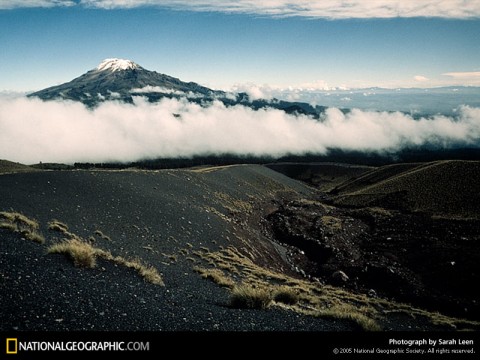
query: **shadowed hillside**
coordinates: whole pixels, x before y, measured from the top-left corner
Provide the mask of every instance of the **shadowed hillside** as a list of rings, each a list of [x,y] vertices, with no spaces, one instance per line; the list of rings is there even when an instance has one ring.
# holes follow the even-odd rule
[[[424,212],[432,215],[465,218],[479,218],[480,212],[480,162],[474,161],[441,161],[425,164],[402,164],[383,167],[368,173],[360,178],[341,185],[334,191],[340,195],[334,199],[335,204],[346,206],[376,206],[418,212]]]

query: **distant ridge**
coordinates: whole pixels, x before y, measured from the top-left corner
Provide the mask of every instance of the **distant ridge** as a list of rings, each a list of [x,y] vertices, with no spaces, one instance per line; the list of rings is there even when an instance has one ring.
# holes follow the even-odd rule
[[[37,171],[37,170],[29,166],[25,165],[22,164],[0,159],[0,175],[2,174],[13,173],[24,172],[28,172]]]

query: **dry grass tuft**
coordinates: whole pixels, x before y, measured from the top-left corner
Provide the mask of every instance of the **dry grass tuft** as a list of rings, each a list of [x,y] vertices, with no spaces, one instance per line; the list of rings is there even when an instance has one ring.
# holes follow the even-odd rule
[[[263,309],[265,309],[270,305],[272,301],[272,297],[271,292],[266,289],[254,287],[250,285],[246,284],[241,284],[233,287],[231,293],[230,302],[230,306],[233,308]]]
[[[73,262],[75,266],[80,267],[90,268],[94,268],[96,264],[96,250],[90,244],[77,239],[71,239],[66,241],[59,243],[53,245],[48,248],[47,252],[53,254],[63,254],[68,256]]]
[[[39,223],[35,220],[31,219],[20,213],[16,212],[0,212],[0,219],[4,218],[4,221],[17,225],[18,228],[29,228],[34,230],[38,230],[39,228]]]
[[[342,220],[338,218],[331,216],[322,216],[321,219],[323,226],[325,227],[332,232],[337,232],[342,230]]]
[[[54,219],[48,223],[48,228],[49,230],[58,232],[65,236],[69,239],[76,239],[80,241],[82,240],[77,236],[69,231],[69,226],[64,223],[58,220]]]
[[[156,285],[164,286],[163,280],[157,269],[152,266],[146,265],[139,259],[129,260],[118,256],[113,258],[109,252],[109,256],[107,258],[120,265],[133,269],[146,281]]]
[[[97,230],[93,233],[103,239],[108,241],[112,241],[112,239],[108,236],[104,234],[101,230]]]
[[[40,244],[44,244],[45,243],[45,239],[43,235],[36,231],[24,231],[22,233],[26,239],[32,241],[36,242]]]
[[[328,318],[348,320],[353,322],[357,324],[362,330],[369,331],[380,331],[381,328],[377,322],[372,317],[362,313],[362,309],[349,304],[342,304],[326,309],[321,309],[312,315],[324,318]]]
[[[1,222],[0,225],[0,229],[4,229],[13,232],[17,231],[17,226],[15,224],[8,222]]]
[[[192,269],[199,273],[202,277],[203,278],[211,280],[221,286],[232,288],[235,284],[233,280],[224,274],[224,272],[218,269],[212,268],[209,269],[196,266]]]
[[[91,240],[85,241],[76,235],[68,232],[68,226],[55,220],[48,225],[51,230],[59,231],[65,234],[71,235],[71,238],[62,242],[53,245],[48,248],[48,253],[57,253],[67,255],[73,262],[75,266],[89,268],[95,268],[97,257],[114,263],[118,265],[133,269],[146,281],[156,285],[164,286],[161,275],[155,267],[145,264],[139,259],[130,260],[120,256],[113,256],[110,252],[93,246]],[[99,235],[97,229],[96,234],[105,238],[103,234]]]
[[[68,232],[68,226],[65,224],[59,221],[54,219],[48,223],[48,229],[54,231],[56,231],[62,233]]]
[[[15,212],[0,212],[0,228],[13,232],[20,233],[25,239],[33,241],[42,244],[46,241],[42,234],[38,231],[39,227],[39,223],[35,220],[29,218],[22,214]]]
[[[282,303],[288,305],[294,305],[298,303],[299,299],[298,293],[293,289],[289,287],[283,286],[273,292],[273,300],[278,303]]]

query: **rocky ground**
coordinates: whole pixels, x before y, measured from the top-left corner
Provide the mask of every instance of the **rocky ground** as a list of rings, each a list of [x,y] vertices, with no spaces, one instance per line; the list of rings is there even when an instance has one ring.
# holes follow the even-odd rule
[[[480,220],[433,219],[421,214],[407,214],[396,211],[377,208],[343,209],[330,206],[317,202],[293,201],[280,205],[279,209],[268,216],[268,229],[279,242],[290,245],[289,260],[308,275],[318,278],[323,282],[378,296],[389,298],[457,316],[480,319],[480,310],[475,287],[479,280],[480,250],[477,245],[480,240]]]
[[[417,286],[418,274],[410,275],[409,271],[424,271],[413,266],[416,257],[399,255],[395,249],[408,254],[418,253],[421,262],[427,258],[428,250],[418,252],[412,241],[401,241],[409,226],[417,226],[414,218],[393,216],[380,210],[362,215],[360,210],[338,208],[317,202],[323,195],[313,188],[261,166],[245,165],[225,167],[153,171],[126,170],[122,171],[41,171],[0,175],[0,211],[7,213],[17,212],[37,221],[45,243],[32,242],[25,232],[12,230],[8,225],[0,226],[0,318],[1,330],[161,330],[332,331],[364,329],[401,330],[449,330],[457,328],[475,328],[479,325],[433,314],[383,299],[388,298],[406,301],[413,298],[399,296],[391,291],[400,280],[405,282],[404,292],[418,291],[420,297],[411,303],[428,308],[441,309],[441,302],[427,303],[430,295]],[[75,267],[70,259],[61,254],[48,253],[49,247],[73,237],[122,259],[140,259],[142,263],[155,268],[163,278],[164,286],[147,283],[136,271],[100,257],[93,268]],[[299,297],[295,306],[274,302],[266,309],[240,309],[230,306],[231,291],[240,283],[269,291],[287,287]],[[438,253],[446,254],[443,261],[451,269],[475,269],[444,243]],[[474,243],[476,228],[458,226],[453,233],[465,244]],[[475,307],[468,303],[469,292],[455,298],[468,304],[467,312],[457,310],[454,314],[469,318]],[[49,226],[54,219],[68,226],[68,232],[60,233]],[[434,240],[429,231],[422,236],[425,246]],[[393,279],[391,287],[381,285],[385,278]],[[476,279],[476,274],[461,279],[467,283]],[[446,228],[446,224],[433,232],[438,235]],[[375,239],[384,239],[381,246]]]

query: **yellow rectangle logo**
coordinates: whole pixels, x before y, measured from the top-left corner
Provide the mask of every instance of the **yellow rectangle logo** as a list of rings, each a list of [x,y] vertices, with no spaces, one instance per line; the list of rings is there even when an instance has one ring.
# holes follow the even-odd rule
[[[17,338],[7,338],[6,341],[6,354],[17,354],[18,348],[18,343]]]

